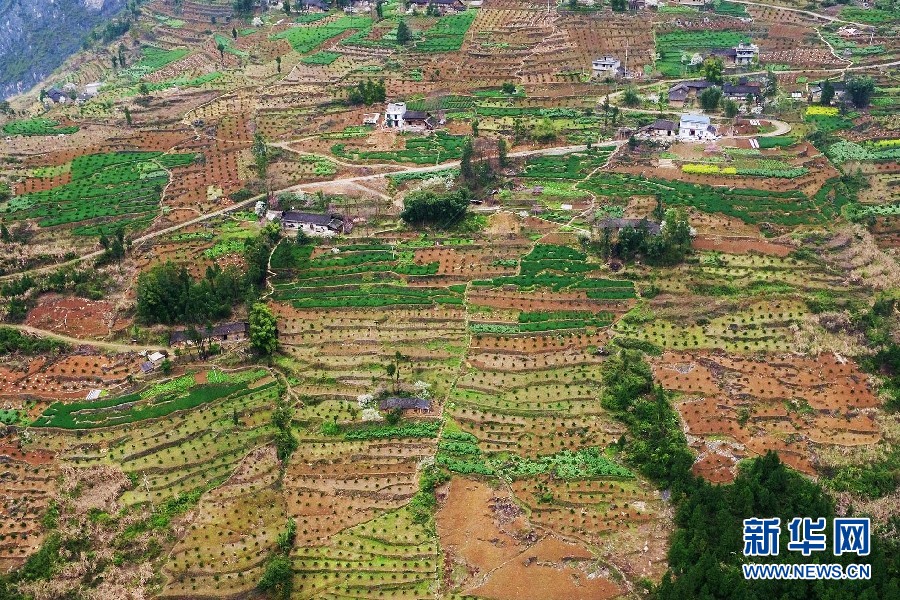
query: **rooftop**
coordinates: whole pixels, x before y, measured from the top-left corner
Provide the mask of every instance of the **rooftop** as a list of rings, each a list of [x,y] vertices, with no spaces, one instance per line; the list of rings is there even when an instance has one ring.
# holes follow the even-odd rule
[[[650,127],[651,129],[664,130],[668,130],[673,131],[677,129],[677,125],[671,120],[660,119],[651,124]]]
[[[646,227],[647,231],[652,235],[658,235],[661,230],[661,225],[657,222],[646,219],[626,218],[606,218],[599,221],[598,225],[603,229],[614,229],[619,230],[627,228],[632,228],[637,229],[641,227]]]
[[[397,410],[395,409],[405,410],[414,409],[427,411],[431,409],[431,402],[425,399],[414,397],[391,397],[379,401],[379,410]]]
[[[680,122],[683,124],[710,125],[710,118],[705,115],[689,114],[685,114],[680,116]]]

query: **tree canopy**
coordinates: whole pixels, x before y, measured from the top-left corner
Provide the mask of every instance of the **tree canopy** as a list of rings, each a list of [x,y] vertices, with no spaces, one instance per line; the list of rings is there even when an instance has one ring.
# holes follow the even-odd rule
[[[457,190],[444,193],[438,193],[428,190],[410,193],[404,200],[404,208],[400,216],[406,223],[419,225],[426,224],[442,227],[447,227],[464,217],[469,204],[468,193],[464,190]]]
[[[277,322],[275,316],[265,304],[261,303],[255,303],[252,308],[249,315],[249,331],[250,345],[262,355],[269,356],[273,354],[277,347]]]

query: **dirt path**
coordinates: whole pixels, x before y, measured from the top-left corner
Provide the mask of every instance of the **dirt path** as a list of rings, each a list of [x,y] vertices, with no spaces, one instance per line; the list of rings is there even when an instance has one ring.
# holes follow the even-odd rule
[[[90,339],[77,338],[25,325],[17,324],[4,324],[3,327],[7,327],[15,329],[21,332],[47,338],[55,339],[74,346],[80,346],[85,345],[118,352],[137,352],[162,350],[166,346],[156,345],[143,345],[101,341]]]

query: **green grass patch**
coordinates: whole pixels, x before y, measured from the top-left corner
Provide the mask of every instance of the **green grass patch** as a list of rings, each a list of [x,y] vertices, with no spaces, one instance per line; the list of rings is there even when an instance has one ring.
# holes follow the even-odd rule
[[[152,387],[140,392],[99,401],[76,402],[67,404],[55,403],[46,409],[43,414],[34,421],[33,427],[53,427],[67,429],[87,429],[107,427],[162,417],[177,411],[190,409],[241,392],[247,392],[247,381],[198,385],[194,381],[194,376],[190,374]]]
[[[477,15],[477,10],[469,9],[460,13],[440,17],[435,25],[423,32],[421,38],[414,46],[414,50],[418,52],[438,53],[458,51],[462,47],[466,33]]]
[[[355,29],[355,30],[367,28],[371,25],[371,19],[367,17],[344,16],[331,23],[320,25],[311,24],[304,26],[291,28],[274,35],[271,39],[285,39],[295,51],[304,54],[314,49],[326,41],[343,33],[348,30]]]
[[[321,51],[305,57],[301,59],[301,62],[305,64],[318,65],[330,65],[342,56],[340,53],[327,51]]]
[[[169,178],[168,169],[191,164],[197,156],[193,153],[167,154],[160,152],[116,152],[78,156],[71,162],[71,182],[52,189],[23,195],[13,198],[0,209],[0,214],[11,220],[36,219],[42,228],[94,220],[113,221],[120,222],[120,218],[128,214],[137,219],[142,214],[155,213],[163,190]]]
[[[67,134],[72,134],[79,130],[79,126],[61,126],[58,121],[51,119],[38,117],[24,120],[11,121],[3,125],[3,132],[8,135],[39,136]]]

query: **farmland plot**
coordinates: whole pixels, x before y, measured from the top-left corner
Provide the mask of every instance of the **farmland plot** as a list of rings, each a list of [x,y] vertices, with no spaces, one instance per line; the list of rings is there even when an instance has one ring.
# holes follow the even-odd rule
[[[159,152],[120,152],[76,157],[72,162],[70,182],[49,190],[30,193],[12,198],[3,209],[7,219],[14,220],[35,219],[43,227],[48,227],[87,222],[104,222],[125,216],[138,217],[156,212],[161,197],[170,177],[170,169],[189,165],[196,159],[194,154],[163,154]]]
[[[666,353],[653,361],[656,376],[665,387],[683,393],[682,401],[677,406],[689,433],[696,437],[702,460],[695,465],[695,471],[711,478],[730,480],[734,474],[734,461],[745,456],[764,454],[767,449],[776,449],[783,460],[795,468],[808,473],[815,473],[816,453],[826,447],[847,447],[876,444],[881,438],[880,429],[869,410],[880,405],[866,377],[854,363],[831,354],[810,357],[770,354],[763,358],[738,357],[708,352]]]

